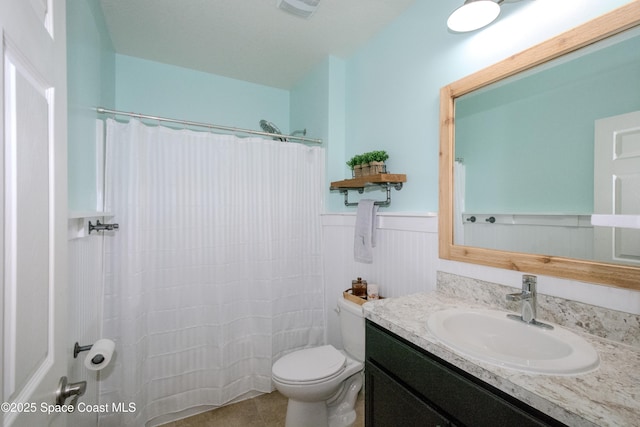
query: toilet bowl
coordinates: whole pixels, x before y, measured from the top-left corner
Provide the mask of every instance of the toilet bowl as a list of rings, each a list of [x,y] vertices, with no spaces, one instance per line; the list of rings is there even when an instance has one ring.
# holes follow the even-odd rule
[[[364,319],[361,306],[339,297],[338,308],[345,350],[339,350],[331,345],[327,345],[299,350],[288,354],[276,361],[272,368],[272,378],[277,390],[289,399],[287,408],[286,427],[350,427],[354,422],[356,417],[354,409],[358,394],[363,385],[364,351]]]

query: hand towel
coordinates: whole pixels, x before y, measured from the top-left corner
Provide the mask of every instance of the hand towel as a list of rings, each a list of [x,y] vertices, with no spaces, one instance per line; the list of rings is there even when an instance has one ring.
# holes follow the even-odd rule
[[[354,257],[355,261],[369,264],[373,262],[373,248],[376,244],[375,238],[376,222],[376,215],[378,207],[373,200],[367,199],[363,199],[359,201],[357,211],[354,238]]]

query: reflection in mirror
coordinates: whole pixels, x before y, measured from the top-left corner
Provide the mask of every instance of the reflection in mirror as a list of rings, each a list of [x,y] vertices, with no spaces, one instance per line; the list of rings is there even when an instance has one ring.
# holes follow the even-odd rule
[[[591,214],[640,214],[640,23],[640,2],[631,2],[607,14],[442,88],[441,97],[439,250],[440,258],[640,290],[640,230],[591,226]]]
[[[618,238],[610,239],[611,229],[592,228],[589,216],[594,213],[640,214],[640,51],[640,30],[632,29],[616,36],[455,99],[455,197],[454,240],[456,244],[512,251],[640,265],[640,230],[617,229]],[[617,151],[617,162],[624,162],[625,173],[612,175],[611,155]],[[622,134],[616,146],[612,146],[613,133]],[[602,127],[611,129],[599,132],[599,140],[596,131]]]

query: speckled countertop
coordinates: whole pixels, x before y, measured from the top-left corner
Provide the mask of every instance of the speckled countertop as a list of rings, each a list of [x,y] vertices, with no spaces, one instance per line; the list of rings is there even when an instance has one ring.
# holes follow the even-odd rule
[[[574,376],[552,376],[526,373],[493,365],[461,355],[439,343],[426,326],[430,313],[449,308],[489,308],[485,305],[475,303],[440,292],[431,292],[365,303],[363,307],[366,318],[420,347],[537,409],[570,426],[640,426],[640,348],[590,334],[575,328],[567,328],[582,336],[594,346],[600,356],[600,366],[595,372]]]

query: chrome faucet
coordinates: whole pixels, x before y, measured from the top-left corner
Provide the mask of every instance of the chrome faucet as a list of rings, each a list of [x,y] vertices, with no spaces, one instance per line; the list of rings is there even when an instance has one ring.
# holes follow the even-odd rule
[[[537,277],[533,275],[522,275],[522,292],[506,295],[507,301],[521,301],[522,305],[521,310],[521,316],[510,314],[508,316],[509,318],[529,324],[547,329],[553,329],[553,326],[540,322],[536,320],[537,310]]]

